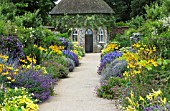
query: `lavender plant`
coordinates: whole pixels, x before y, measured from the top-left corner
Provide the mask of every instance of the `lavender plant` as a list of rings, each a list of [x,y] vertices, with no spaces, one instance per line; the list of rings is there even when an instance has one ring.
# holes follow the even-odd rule
[[[111,77],[120,77],[121,78],[123,73],[125,70],[127,66],[127,62],[124,60],[115,60],[113,61],[109,64],[108,64],[106,68],[103,69],[101,73],[102,77],[102,80],[107,80]]]
[[[63,55],[65,55],[66,58],[69,58],[73,60],[75,64],[75,66],[79,66],[79,63],[78,56],[74,53],[69,50],[64,50],[62,51]]]
[[[58,39],[62,42],[62,46],[63,45],[65,50],[71,50],[73,46],[73,45],[68,39],[64,38],[60,38]]]
[[[74,70],[75,66],[75,64],[73,60],[69,58],[66,58],[66,59],[68,63],[69,71],[72,72]]]
[[[111,52],[103,56],[100,62],[100,66],[98,68],[98,74],[101,75],[101,71],[106,67],[106,64],[110,63],[117,58],[122,56],[122,53],[117,51],[113,51],[115,52]]]
[[[17,77],[16,78],[14,85],[14,87],[23,87],[27,88],[29,92],[34,94],[33,98],[37,99],[41,101],[43,101],[47,99],[53,92],[53,85],[55,81],[56,80],[52,79],[51,75],[48,74],[44,75],[43,75],[41,71],[37,71],[30,69],[28,70],[23,70],[20,72],[19,73]]]

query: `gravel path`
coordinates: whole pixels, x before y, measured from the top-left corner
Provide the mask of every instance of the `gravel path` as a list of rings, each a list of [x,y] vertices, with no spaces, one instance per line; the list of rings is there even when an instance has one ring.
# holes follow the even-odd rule
[[[100,76],[96,74],[97,70],[97,66],[99,65],[100,58],[100,54],[92,53],[94,54],[86,54],[86,56],[81,60],[81,64],[79,67],[75,68],[74,72],[73,72],[69,74],[69,78],[63,79],[56,85],[55,90],[56,95],[53,96],[49,98],[46,102],[39,105],[40,111],[118,111],[115,107],[114,103],[116,102],[108,100],[107,100],[100,98],[97,97],[95,93],[95,88],[99,83]]]

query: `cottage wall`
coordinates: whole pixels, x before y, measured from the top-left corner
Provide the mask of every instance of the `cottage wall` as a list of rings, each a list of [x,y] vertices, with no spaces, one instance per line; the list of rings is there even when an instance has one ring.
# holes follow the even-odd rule
[[[101,51],[104,46],[108,41],[108,37],[107,30],[106,28],[99,27],[98,30],[92,29],[93,34],[92,38],[93,36],[93,53],[96,53],[101,52]],[[74,28],[77,30],[78,34],[78,40],[76,44],[82,46],[85,50],[86,45],[85,47],[86,42],[85,44],[86,41],[85,40],[86,34],[86,30],[88,29],[84,28]],[[103,29],[104,41],[102,42],[99,41],[99,30],[102,28]],[[72,33],[70,37],[71,39],[72,41]]]

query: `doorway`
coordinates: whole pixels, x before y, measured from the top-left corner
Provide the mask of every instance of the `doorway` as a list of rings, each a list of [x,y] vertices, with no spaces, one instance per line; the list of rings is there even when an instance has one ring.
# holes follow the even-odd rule
[[[85,52],[88,53],[92,53],[93,51],[93,33],[91,29],[87,29],[85,35]]]

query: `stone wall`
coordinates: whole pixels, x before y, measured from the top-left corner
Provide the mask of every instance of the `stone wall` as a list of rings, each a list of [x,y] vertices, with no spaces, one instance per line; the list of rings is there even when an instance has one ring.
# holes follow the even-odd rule
[[[124,34],[124,31],[129,29],[129,27],[127,26],[118,26],[120,27],[115,27],[111,29],[112,31],[111,32],[111,36],[113,36],[117,34]]]

